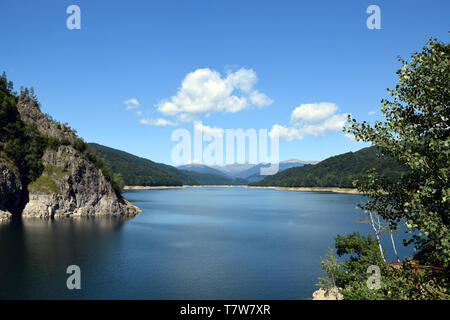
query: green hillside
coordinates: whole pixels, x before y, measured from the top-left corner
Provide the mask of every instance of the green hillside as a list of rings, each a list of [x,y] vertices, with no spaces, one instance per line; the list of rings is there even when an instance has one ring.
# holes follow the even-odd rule
[[[355,152],[350,152],[328,158],[314,165],[308,165],[287,169],[274,175],[267,177],[261,181],[251,183],[248,185],[259,186],[305,187],[332,187],[353,188],[352,182],[370,169],[374,168],[380,173],[387,177],[395,179],[405,170],[391,159],[387,158],[378,158],[376,147],[368,147]]]
[[[184,184],[197,184],[197,181],[179,170],[171,166],[154,162],[150,160],[133,155],[125,152],[90,142],[90,146],[96,150],[97,154],[107,162],[115,173],[120,173],[122,176],[126,185],[135,186],[180,186]]]
[[[170,186],[193,185],[213,185],[246,184],[246,181],[241,179],[235,179],[219,174],[218,175],[184,170],[180,170],[172,166],[156,162],[130,154],[126,152],[115,149],[94,143],[89,144],[96,152],[111,168],[113,172],[121,174],[125,184],[131,186]]]

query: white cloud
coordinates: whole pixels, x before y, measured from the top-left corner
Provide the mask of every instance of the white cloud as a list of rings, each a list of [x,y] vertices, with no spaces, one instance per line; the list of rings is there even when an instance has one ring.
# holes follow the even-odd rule
[[[140,104],[137,99],[133,98],[131,98],[123,102],[126,106],[126,110],[130,110],[138,108],[140,105]]]
[[[341,129],[345,126],[347,118],[347,114],[336,114],[325,120],[319,123],[313,124],[306,124],[301,128],[304,133],[318,137],[322,137],[328,132],[338,132],[343,130]]]
[[[159,103],[157,107],[163,115],[177,117],[177,120],[185,122],[192,121],[197,117],[201,115],[208,116],[213,113],[218,112],[235,113],[252,106],[263,107],[271,104],[274,101],[264,94],[252,89],[258,80],[255,72],[251,69],[246,69],[242,68],[235,72],[228,72],[224,78],[220,73],[214,70],[207,68],[202,69],[198,69],[186,75],[176,95]]]
[[[262,107],[267,106],[273,103],[273,100],[266,95],[255,90],[256,91],[251,92],[250,97],[250,99],[251,103],[259,107]]]
[[[343,136],[346,138],[351,141],[356,142],[356,140],[353,134],[347,133]]]
[[[196,123],[195,124],[195,130],[197,130],[201,132],[207,136],[212,137],[222,138],[224,133],[224,129],[216,127],[212,127],[204,125],[200,122]]]
[[[176,126],[177,124],[171,121],[162,118],[158,118],[156,119],[141,119],[140,122],[142,124],[154,126]]]
[[[227,81],[228,85],[241,90],[248,93],[252,91],[253,86],[257,83],[258,79],[256,73],[251,69],[246,69],[242,68],[237,71],[233,73],[232,71],[227,72],[227,78],[223,81]]]
[[[276,124],[272,128],[271,132],[268,134],[271,136],[277,136],[287,141],[298,140],[302,140],[305,136],[310,135],[317,137],[323,137],[326,133],[337,132],[341,131],[346,123],[348,114],[336,114],[338,108],[334,103],[321,102],[323,103],[303,104],[293,110],[291,117],[291,127],[286,127]]]
[[[276,137],[284,139],[287,141],[298,140],[302,140],[304,137],[304,135],[299,128],[290,127],[286,127],[276,124],[275,124],[269,133],[270,138]]]
[[[299,107],[295,108],[291,115],[291,121],[296,122],[317,123],[323,121],[335,113],[339,109],[335,104],[326,102],[321,103],[305,104],[300,105]]]
[[[375,115],[376,113],[376,111],[369,111],[368,114],[371,115]]]

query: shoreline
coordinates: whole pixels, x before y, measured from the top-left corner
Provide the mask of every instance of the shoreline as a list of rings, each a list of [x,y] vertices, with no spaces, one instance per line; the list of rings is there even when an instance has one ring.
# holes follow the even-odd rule
[[[162,189],[175,189],[184,188],[184,186],[125,186],[124,185],[123,190],[145,190]]]
[[[214,188],[220,187],[224,188],[235,187],[248,187],[245,185],[184,185],[182,186],[124,186],[123,190],[149,190],[168,189],[172,189],[193,188],[197,188],[216,187]]]
[[[123,190],[147,190],[170,189],[195,188],[207,188],[205,187],[223,188],[238,187],[252,189],[268,189],[289,191],[312,192],[328,192],[348,194],[362,194],[355,188],[349,188],[327,187],[289,187],[267,186],[258,186],[236,185],[185,185],[181,186],[125,186]]]
[[[335,193],[352,194],[362,194],[355,188],[350,188],[328,187],[289,187],[267,186],[246,186],[247,188],[262,189],[268,189],[279,190],[290,191],[311,192],[331,192]]]

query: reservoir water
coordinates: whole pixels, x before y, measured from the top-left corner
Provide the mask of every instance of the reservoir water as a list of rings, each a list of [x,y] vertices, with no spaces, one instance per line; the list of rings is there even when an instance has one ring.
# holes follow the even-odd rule
[[[329,247],[333,247],[335,235],[359,231],[366,234],[374,234],[369,225],[357,221],[363,214],[355,209],[357,203],[364,200],[363,196],[325,192],[299,192],[262,189],[204,187],[160,190],[137,190],[126,192],[123,196],[143,210],[140,215],[128,221],[112,218],[53,220],[28,219],[0,225],[0,299],[310,299],[318,278],[321,274],[320,262]],[[81,290],[68,290],[66,285],[68,265],[78,265],[81,270]],[[400,254],[404,256],[410,251],[401,244],[402,233],[396,239]],[[388,237],[383,240],[389,259],[394,259]]]

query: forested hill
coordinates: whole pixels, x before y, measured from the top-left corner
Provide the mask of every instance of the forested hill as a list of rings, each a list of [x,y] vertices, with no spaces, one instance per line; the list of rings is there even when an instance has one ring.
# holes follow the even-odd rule
[[[129,153],[108,147],[94,143],[89,144],[96,152],[111,168],[113,172],[121,174],[125,184],[131,186],[170,186],[193,185],[217,185],[246,184],[246,181],[241,179],[233,179],[222,174],[218,175],[212,174],[181,170],[169,165],[154,162],[150,160],[133,155]]]
[[[248,184],[255,186],[271,186],[294,187],[332,187],[353,188],[352,182],[370,169],[374,168],[380,173],[393,179],[400,176],[404,169],[391,159],[386,157],[382,158],[377,157],[377,152],[376,147],[368,147],[355,152],[350,152],[328,158],[314,165],[308,165],[288,169],[266,178],[260,181]]]
[[[150,160],[133,155],[126,152],[104,146],[94,143],[90,143],[90,146],[96,150],[97,154],[105,160],[110,166],[113,172],[121,174],[124,181],[125,185],[136,186],[180,186],[184,184],[196,184],[197,182],[184,173],[171,166],[154,162]]]

